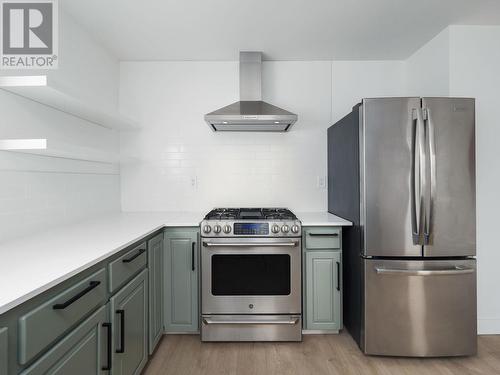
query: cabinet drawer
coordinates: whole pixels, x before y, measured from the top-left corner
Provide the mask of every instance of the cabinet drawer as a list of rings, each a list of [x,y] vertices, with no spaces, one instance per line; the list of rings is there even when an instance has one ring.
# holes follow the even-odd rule
[[[103,325],[107,318],[107,307],[103,306],[82,323],[69,333],[31,366],[22,372],[21,375],[46,375],[44,374],[58,375],[73,374],[71,375],[86,374],[93,374],[97,375],[110,373],[108,371],[104,371],[102,367],[108,366],[105,349],[105,342],[107,342]]]
[[[19,360],[20,364],[25,364],[63,334],[92,312],[99,306],[104,304],[106,300],[106,273],[105,268],[101,270],[70,287],[63,292],[52,298],[19,318]]]
[[[146,266],[147,262],[146,243],[144,242],[109,264],[109,291],[112,293],[127,282],[143,268]]]
[[[309,228],[304,230],[305,245],[306,249],[339,249],[341,244],[340,239],[341,233],[341,229],[337,227],[318,227],[316,228]]]

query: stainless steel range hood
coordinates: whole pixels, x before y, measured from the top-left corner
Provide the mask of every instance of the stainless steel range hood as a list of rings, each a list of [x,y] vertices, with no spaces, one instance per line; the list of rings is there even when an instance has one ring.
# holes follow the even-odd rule
[[[262,101],[261,86],[261,80],[262,56],[261,52],[240,52],[240,101],[221,108],[204,116],[205,120],[214,131],[238,131],[283,132],[288,131],[297,120],[297,115]]]

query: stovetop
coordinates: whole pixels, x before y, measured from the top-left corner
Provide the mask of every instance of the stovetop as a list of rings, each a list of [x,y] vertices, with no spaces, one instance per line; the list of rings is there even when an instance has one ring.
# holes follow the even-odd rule
[[[201,233],[202,237],[287,237],[301,237],[301,223],[291,211],[285,208],[216,208],[208,213],[200,225]]]
[[[205,216],[204,220],[297,220],[297,217],[289,210],[285,208],[215,208]]]

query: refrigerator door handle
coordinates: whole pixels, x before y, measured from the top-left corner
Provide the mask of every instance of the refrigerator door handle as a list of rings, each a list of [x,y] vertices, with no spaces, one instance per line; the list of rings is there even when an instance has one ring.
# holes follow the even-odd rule
[[[463,267],[458,266],[450,269],[417,270],[403,269],[398,269],[380,268],[376,267],[375,270],[377,274],[397,275],[408,276],[440,276],[457,275],[475,273],[475,268]]]
[[[412,130],[412,152],[411,171],[412,175],[411,188],[411,213],[412,235],[413,245],[421,245],[422,221],[423,216],[422,211],[424,199],[423,194],[424,190],[423,188],[425,180],[425,162],[424,136],[425,136],[424,129],[423,117],[421,109],[417,108],[412,110],[412,118],[414,126]],[[418,187],[418,202],[417,199],[417,185]]]
[[[425,108],[423,111],[424,124],[426,124],[426,131],[428,143],[429,157],[429,176],[430,190],[427,189],[428,196],[425,200],[425,213],[424,236],[424,245],[429,245],[431,241],[432,229],[432,214],[434,203],[434,198],[436,195],[436,154],[435,131],[434,125],[431,118],[431,114],[429,108]]]

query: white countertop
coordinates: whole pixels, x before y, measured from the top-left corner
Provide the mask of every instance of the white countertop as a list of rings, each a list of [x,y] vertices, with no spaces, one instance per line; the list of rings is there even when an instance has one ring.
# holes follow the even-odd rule
[[[59,227],[20,239],[0,243],[0,285],[6,286],[0,290],[0,315],[13,308],[107,258],[146,236],[164,227],[198,226],[205,214],[200,212],[152,212],[150,213],[117,213],[105,215],[97,218]],[[326,212],[307,212],[296,214],[304,226],[342,226],[353,225],[349,222]]]
[[[140,239],[165,226],[198,226],[204,214],[193,212],[168,212],[164,213],[119,213],[106,215],[95,219],[55,228],[48,231],[20,239],[0,243],[0,285],[3,285],[0,292],[0,314],[5,312],[103,260],[116,253]]]
[[[303,226],[352,226],[352,222],[346,220],[342,218],[332,214],[328,212],[296,212],[295,214],[301,222]]]

